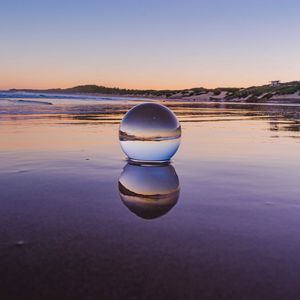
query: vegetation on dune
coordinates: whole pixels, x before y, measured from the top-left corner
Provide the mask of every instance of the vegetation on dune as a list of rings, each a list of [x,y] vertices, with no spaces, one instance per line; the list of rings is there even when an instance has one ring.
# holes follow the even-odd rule
[[[130,89],[123,89],[115,87],[109,87],[93,85],[81,85],[70,88],[62,89],[53,89],[41,90],[25,89],[19,90],[13,89],[9,91],[43,92],[54,93],[69,93],[96,94],[119,95],[125,95],[132,96],[136,95],[138,96],[145,95],[143,96],[166,97],[166,98],[178,95],[182,97],[195,96],[212,92],[215,96],[219,95],[222,91],[226,91],[231,92],[239,90],[238,88],[223,88],[209,89],[201,87],[193,88],[189,89],[173,90],[166,89],[162,90],[146,89],[148,90]]]
[[[277,95],[284,95],[293,94],[299,91],[300,91],[300,82],[298,81],[293,81],[295,82],[282,83],[278,85],[274,86],[270,85],[256,86],[251,87],[234,91],[229,95],[225,98],[229,100],[231,99],[238,98],[240,99],[249,97],[249,101],[258,99],[259,96],[261,101],[261,99],[267,100],[271,98],[272,96]]]

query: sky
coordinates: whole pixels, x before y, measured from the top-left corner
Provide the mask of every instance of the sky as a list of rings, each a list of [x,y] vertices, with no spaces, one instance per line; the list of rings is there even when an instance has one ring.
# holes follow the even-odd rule
[[[53,0],[0,0],[0,89],[19,88],[32,88],[37,89],[70,87],[83,84],[95,84],[113,87],[146,89],[176,89],[198,87],[242,87],[265,84],[272,80],[291,81],[300,79],[300,0],[294,0],[122,0],[87,0],[83,1]]]

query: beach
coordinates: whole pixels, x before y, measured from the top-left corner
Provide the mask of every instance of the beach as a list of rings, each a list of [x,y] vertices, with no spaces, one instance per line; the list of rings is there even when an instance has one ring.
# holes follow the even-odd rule
[[[85,99],[50,99],[42,100],[53,104],[49,105],[0,100],[0,161],[1,205],[0,216],[1,282],[0,294],[2,299],[139,299],[206,299],[297,299],[299,293],[300,259],[298,254],[300,250],[299,154],[300,140],[299,105],[269,105],[163,102],[177,115],[182,127],[181,147],[171,162],[171,167],[166,166],[152,172],[144,166],[130,166],[120,148],[118,137],[119,124],[127,109],[143,101],[118,99],[89,100]],[[144,176],[155,178],[157,171],[163,179],[159,185],[156,180],[151,188],[153,196],[143,193]],[[132,174],[138,176],[140,181],[133,183],[130,190],[125,179]]]

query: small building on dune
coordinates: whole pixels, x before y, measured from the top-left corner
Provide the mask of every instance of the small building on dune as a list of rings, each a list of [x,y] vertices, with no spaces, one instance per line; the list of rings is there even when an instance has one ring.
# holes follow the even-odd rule
[[[280,81],[278,80],[272,80],[274,81],[270,81],[270,85],[273,86],[279,86],[280,85]]]

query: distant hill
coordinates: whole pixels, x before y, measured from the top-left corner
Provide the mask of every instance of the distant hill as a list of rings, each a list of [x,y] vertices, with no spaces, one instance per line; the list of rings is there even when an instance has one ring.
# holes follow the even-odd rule
[[[292,81],[294,82],[280,83],[276,85],[271,85],[255,86],[242,89],[236,91],[230,95],[227,95],[226,100],[234,99],[245,99],[249,102],[252,102],[273,99],[273,100],[287,98],[286,96],[297,98],[300,94],[300,81]]]
[[[193,101],[232,101],[255,102],[279,101],[283,100],[300,102],[300,81],[292,81],[294,82],[279,83],[275,85],[267,84],[269,85],[255,86],[244,88],[236,88],[232,87],[228,88],[221,88],[209,89],[201,87],[177,90],[158,90],[150,89],[146,90],[113,88],[109,87],[93,85],[82,85],[64,89],[48,89],[44,90],[26,89],[12,89],[8,91],[13,92],[20,91],[29,92],[75,94],[94,94],[101,95],[124,96],[144,97],[153,98],[173,99]]]
[[[162,97],[160,96],[168,97],[172,96],[176,94],[180,93],[184,96],[196,95],[206,93],[210,91],[215,91],[216,95],[220,93],[219,89],[207,89],[202,87],[189,89],[173,90],[159,90],[149,89],[145,90],[133,89],[123,89],[115,87],[111,88],[111,87],[100,86],[94,85],[81,85],[70,88],[62,89],[59,88],[57,89],[35,90],[37,89],[12,89],[8,91],[14,92],[18,91],[31,92],[36,92],[59,93],[70,93],[74,94],[78,93],[83,94],[99,94],[122,95],[144,95],[155,96]],[[227,88],[225,90],[231,91],[240,90],[235,88]]]

